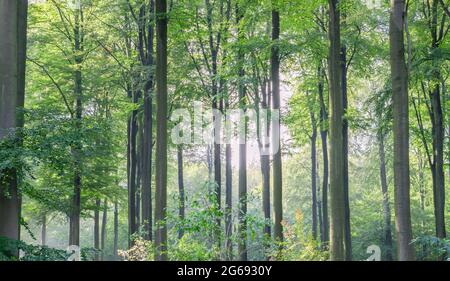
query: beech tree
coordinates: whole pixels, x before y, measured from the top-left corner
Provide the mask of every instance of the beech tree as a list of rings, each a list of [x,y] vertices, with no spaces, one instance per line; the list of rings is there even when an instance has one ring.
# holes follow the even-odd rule
[[[329,59],[330,117],[329,123],[330,125],[330,161],[329,165],[330,171],[330,206],[331,210],[330,233],[330,248],[331,260],[344,260],[345,256],[344,247],[344,224],[345,216],[344,203],[345,199],[344,180],[344,172],[342,164],[344,148],[342,131],[343,125],[343,99],[341,83],[341,74],[340,63],[341,49],[340,26],[340,13],[338,4],[339,0],[329,0],[329,13],[330,17],[329,24],[329,38],[330,42]]]
[[[273,153],[273,197],[274,219],[274,238],[282,242],[283,238],[283,231],[281,222],[283,218],[282,193],[282,172],[281,151],[281,147],[279,131],[279,123],[277,124],[273,124],[272,137],[272,146],[276,149]],[[278,42],[280,33],[280,14],[277,6],[279,1],[272,1],[272,36],[271,63],[272,91],[272,109],[275,111],[280,110],[280,79],[279,75],[280,69],[280,62]]]
[[[157,113],[156,156],[158,160],[158,164],[156,167],[156,183],[155,198],[156,202],[155,207],[155,222],[156,226],[155,233],[155,245],[156,249],[155,256],[155,260],[167,260],[168,256],[167,251],[167,231],[166,216],[167,194],[167,112],[168,108],[167,97],[167,27],[168,23],[167,10],[167,2],[164,0],[156,0],[155,4],[156,20],[156,40],[157,44],[156,55],[156,97]]]
[[[397,240],[397,245],[398,259],[402,261],[414,259],[414,250],[411,244],[412,237],[410,199],[409,157],[409,130],[408,126],[409,122],[408,105],[408,81],[406,64],[405,59],[404,29],[405,13],[405,0],[393,0],[391,4],[389,32],[390,38],[390,57],[393,103],[393,119],[394,141],[394,175],[395,197],[395,209]]]
[[[21,128],[23,125],[23,112],[25,88],[25,72],[27,21],[27,11],[28,1],[24,0],[9,0],[0,2],[0,12],[1,16],[0,25],[0,32],[3,38],[0,41],[0,60],[3,64],[0,68],[0,86],[1,90],[0,101],[0,142],[8,141],[16,145],[20,145],[21,141]],[[20,233],[21,197],[19,187],[21,181],[20,174],[21,166],[10,168],[1,172],[0,177],[0,236],[8,237],[19,241]],[[18,256],[18,252],[10,254]]]

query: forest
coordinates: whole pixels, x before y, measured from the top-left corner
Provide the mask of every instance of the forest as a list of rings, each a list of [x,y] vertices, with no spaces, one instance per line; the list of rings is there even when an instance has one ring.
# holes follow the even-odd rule
[[[7,0],[0,0],[0,261],[414,261],[450,261],[450,242],[445,231],[450,221],[450,88],[450,0]]]

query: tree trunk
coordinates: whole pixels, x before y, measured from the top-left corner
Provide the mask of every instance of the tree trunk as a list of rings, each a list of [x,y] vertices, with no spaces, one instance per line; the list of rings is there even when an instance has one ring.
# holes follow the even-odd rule
[[[27,1],[8,0],[0,2],[0,32],[2,35],[2,40],[0,40],[0,61],[2,62],[0,68],[0,142],[5,140],[10,137],[15,138],[19,137],[16,133],[16,128],[23,126],[23,113],[22,111],[24,99],[24,82],[26,42]],[[0,235],[11,239],[20,240],[20,220],[21,204],[20,195],[17,188],[19,180],[15,170],[10,169],[6,171],[3,171],[0,180]],[[10,254],[17,257],[18,255],[18,250]],[[20,145],[20,139],[15,143]]]
[[[209,45],[210,55],[211,69],[210,73],[211,77],[211,88],[212,108],[213,112],[218,109],[222,110],[222,99],[219,95],[218,80],[217,78],[218,74],[218,56],[220,40],[220,31],[218,32],[217,39],[217,44],[214,39],[213,28],[213,4],[211,4],[209,0],[205,0],[206,12],[206,21],[208,28]],[[221,134],[221,124],[222,120],[215,120],[216,116],[213,113],[214,135],[214,177],[215,190],[214,191],[216,204],[219,211],[221,210],[221,146],[220,142]],[[221,218],[217,217],[217,226],[215,232],[216,237],[219,247],[221,246],[220,235],[220,230]]]
[[[316,147],[317,135],[317,126],[315,113],[312,105],[313,101],[309,95],[309,93],[307,93],[309,101],[308,102],[308,106],[310,117],[311,125],[311,129],[312,133],[310,138],[311,144],[311,204],[311,211],[312,219],[311,217],[312,225],[312,235],[314,240],[317,240],[317,151]]]
[[[227,142],[226,147],[225,155],[226,167],[226,177],[225,212],[225,230],[226,242],[225,242],[227,257],[228,260],[232,260],[233,251],[232,238],[232,161],[231,156],[232,158],[231,144]],[[230,118],[228,113],[229,105],[229,99],[227,99],[225,103],[226,118],[228,122]]]
[[[405,61],[404,30],[405,4],[405,0],[391,0],[390,25],[390,58],[392,82],[393,106],[394,157],[394,174],[395,196],[395,208],[397,239],[397,243],[398,259],[401,261],[414,260],[414,251],[411,244],[412,234],[410,207],[410,186],[409,163],[409,125],[408,102],[408,83],[407,70]]]
[[[282,168],[281,155],[280,130],[280,122],[279,118],[277,123],[273,124],[272,129],[272,144],[274,149],[273,154],[273,196],[274,218],[274,238],[279,241],[283,241],[283,234],[282,221],[283,217],[282,213]],[[280,110],[280,65],[279,48],[276,44],[278,43],[280,32],[280,20],[279,11],[273,8],[272,13],[272,40],[274,44],[271,50],[271,59],[272,91],[272,107],[275,113]]]
[[[18,35],[17,40],[18,44],[17,48],[18,62],[18,74],[17,78],[18,82],[17,95],[17,106],[21,109],[24,107],[25,95],[25,83],[26,65],[27,43],[27,26],[28,4],[28,0],[18,0]],[[23,128],[24,124],[24,114],[20,109],[17,115],[17,127]],[[21,144],[21,140],[18,142]]]
[[[167,4],[166,0],[156,0],[156,36],[157,44],[156,67],[157,125],[157,138],[156,157],[158,164],[156,167],[156,186],[155,195],[156,199],[155,214],[155,222],[157,226],[155,232],[155,260],[162,261],[167,260],[167,232],[166,217],[167,195],[167,13],[166,15]]]
[[[45,213],[42,216],[41,234],[41,244],[42,246],[46,246],[47,244],[47,217]]]
[[[153,89],[153,76],[152,71],[149,71],[149,76],[147,79],[144,89],[144,131],[142,169],[142,217],[144,233],[144,239],[152,241],[152,195],[151,191],[152,177],[152,157],[153,137],[152,133],[153,127],[152,119],[153,109],[151,90]],[[147,67],[152,67],[154,63],[153,58],[154,30],[153,24],[154,8],[154,1],[150,0],[150,7],[149,13],[151,17],[148,21],[148,34],[147,59],[146,63]]]
[[[81,189],[82,185],[81,178],[82,171],[81,156],[81,143],[78,139],[72,147],[72,152],[74,164],[73,193],[70,219],[69,240],[69,245],[80,246],[80,225],[81,203]],[[81,132],[82,122],[82,101],[83,97],[82,86],[82,75],[81,70],[82,58],[79,53],[83,51],[82,40],[83,35],[81,30],[82,24],[79,20],[82,20],[81,13],[82,15],[81,6],[78,6],[75,11],[74,36],[74,52],[76,67],[74,74],[74,79],[75,111],[75,127],[77,132]]]
[[[106,198],[104,199],[103,214],[102,220],[101,235],[101,243],[100,247],[101,251],[101,260],[104,261],[105,259],[105,250],[106,234],[107,218],[108,206],[108,202]]]
[[[136,205],[135,207],[136,209],[136,229],[139,233],[140,228],[141,216],[141,193],[142,167],[143,145],[143,133],[142,124],[141,120],[139,120],[138,125],[137,145],[136,162],[136,197],[135,201]]]
[[[380,163],[380,179],[383,198],[383,216],[384,220],[383,227],[383,232],[385,257],[383,258],[387,261],[393,261],[392,250],[392,244],[391,221],[391,213],[390,208],[388,188],[386,168],[385,154],[384,141],[385,137],[380,128],[380,132],[378,134],[379,159]]]
[[[432,167],[433,179],[433,190],[434,206],[435,222],[436,236],[439,238],[446,238],[445,219],[445,190],[444,167],[444,135],[443,114],[440,91],[441,73],[439,63],[437,59],[433,59],[433,80],[435,86],[430,95],[432,112],[431,117],[432,122],[433,150],[433,163]],[[438,0],[433,0],[431,12],[431,30],[432,40],[431,53],[435,53],[439,49],[438,28]]]
[[[137,110],[133,110],[130,122],[130,162],[129,175],[128,200],[128,212],[129,234],[129,247],[133,246],[132,235],[137,232],[136,215],[136,188],[137,162],[136,143],[138,126],[137,123]],[[134,90],[132,92],[132,100],[135,105],[138,101],[138,92]]]
[[[344,115],[342,90],[341,85],[341,72],[340,63],[341,59],[340,20],[340,14],[338,4],[339,0],[329,0],[329,11],[330,15],[329,28],[329,38],[330,42],[329,57],[329,69],[330,117],[330,161],[329,165],[330,173],[330,201],[331,213],[330,236],[330,257],[333,261],[345,260],[344,238],[345,230],[345,201],[344,178],[344,170],[342,164],[344,160],[344,148],[342,130],[343,132],[343,119]]]
[[[270,148],[270,144],[268,140],[262,144],[265,151],[265,155],[261,155],[261,170],[262,174],[263,196],[263,203],[262,201],[264,217],[266,221],[264,227],[264,233],[267,237],[271,237],[271,226],[269,223],[271,218],[270,195],[270,156],[268,152]],[[262,110],[269,110],[270,89],[269,88],[270,81],[266,80],[262,88],[262,97],[263,95],[262,104]],[[270,136],[270,120],[271,119],[267,118],[265,135]],[[267,84],[267,89],[265,88]]]
[[[243,81],[245,74],[243,66],[245,57],[244,51],[240,48],[238,51],[238,58],[237,58],[239,67],[238,72],[239,80],[238,84],[239,100],[239,104],[241,111],[240,122],[241,122],[240,126],[243,126],[243,131],[240,132],[239,139],[239,184],[238,188],[239,194],[239,225],[238,229],[239,235],[238,252],[240,261],[247,261],[248,256],[247,249],[247,222],[246,218],[247,214],[247,140],[247,122],[245,114],[245,108],[246,104],[245,100],[246,96],[246,88]],[[236,18],[237,24],[239,27],[240,22],[243,17],[243,11],[236,5]],[[238,35],[239,40],[243,40],[243,31],[238,27]]]
[[[317,238],[317,199],[316,194],[317,196],[316,185],[317,184],[316,177],[317,171],[316,148],[317,130],[314,124],[313,126],[313,131],[311,139],[311,180],[312,202],[312,234],[314,239],[316,240]],[[315,122],[314,120],[311,121]],[[310,114],[313,115],[313,113]]]
[[[317,209],[318,223],[318,227],[320,235],[320,241],[322,245],[323,243],[324,238],[323,227],[323,221],[322,206],[321,193],[321,189],[320,176],[318,172],[316,173],[317,181],[317,195],[318,193],[317,200]],[[315,171],[319,171],[319,164],[318,164],[316,169],[318,169]]]
[[[100,256],[99,252],[100,248],[100,218],[99,218],[101,203],[100,199],[96,199],[95,205],[94,216],[94,249],[96,250],[95,255],[95,261],[99,261],[100,260]]]
[[[116,200],[114,203],[114,233],[113,250],[114,260],[118,260],[118,233],[119,223],[118,204]]]
[[[328,152],[327,138],[328,130],[328,116],[326,107],[325,103],[324,92],[324,72],[320,62],[318,69],[318,76],[319,80],[318,87],[320,103],[320,111],[321,125],[320,130],[322,150],[323,171],[322,188],[322,196],[321,200],[322,214],[322,226],[321,230],[322,234],[321,239],[322,247],[324,248],[328,247],[329,237],[329,228],[328,205],[328,178],[329,174],[328,169],[329,169]]]
[[[344,243],[345,253],[345,260],[349,262],[352,258],[351,231],[350,213],[349,190],[349,177],[348,164],[349,142],[348,131],[349,127],[348,124],[347,111],[348,107],[347,86],[347,76],[348,72],[347,67],[347,48],[344,43],[341,48],[341,82],[343,102],[344,117],[343,120],[343,155],[344,159],[343,164],[344,174],[344,215],[345,225],[344,229],[345,233]]]
[[[181,222],[184,221],[185,217],[185,191],[183,179],[183,149],[181,145],[178,145],[177,149],[178,171],[178,177],[179,199],[179,219]],[[178,238],[180,239],[183,237],[184,233],[183,227],[181,226],[178,231]]]

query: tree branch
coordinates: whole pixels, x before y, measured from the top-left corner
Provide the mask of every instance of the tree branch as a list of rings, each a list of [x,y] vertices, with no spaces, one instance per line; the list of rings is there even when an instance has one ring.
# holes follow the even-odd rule
[[[73,110],[71,108],[63,91],[60,86],[51,75],[47,69],[46,70],[45,66],[39,63],[35,60],[31,58],[27,57],[27,61],[28,60],[36,65],[40,68],[41,68],[58,90],[61,95],[66,106],[72,118],[73,118],[74,114]]]

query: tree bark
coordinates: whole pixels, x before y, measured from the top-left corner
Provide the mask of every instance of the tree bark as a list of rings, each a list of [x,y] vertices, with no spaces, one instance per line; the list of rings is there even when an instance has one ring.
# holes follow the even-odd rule
[[[238,252],[240,261],[247,261],[248,256],[247,251],[247,222],[246,218],[247,214],[247,140],[247,122],[245,114],[245,108],[246,104],[245,100],[246,96],[246,88],[243,81],[245,74],[243,66],[245,57],[244,51],[240,48],[238,51],[238,66],[239,64],[238,72],[239,80],[238,84],[239,100],[239,104],[241,111],[240,122],[241,122],[240,126],[243,126],[243,132],[240,132],[239,139],[239,184],[238,188],[239,194],[239,224],[238,231],[239,235]],[[239,27],[240,22],[243,17],[243,11],[236,5],[236,22]],[[238,27],[238,36],[239,40],[243,40],[243,31]]]
[[[349,172],[348,168],[349,156],[349,139],[348,132],[349,128],[347,114],[348,104],[347,77],[348,73],[347,64],[347,48],[344,43],[341,48],[341,70],[342,68],[341,77],[341,82],[343,102],[344,117],[343,120],[343,145],[344,147],[343,152],[344,162],[343,160],[344,178],[344,216],[345,224],[344,228],[345,234],[344,242],[345,254],[345,261],[351,261],[352,257],[351,232],[350,212],[349,191]]]
[[[225,242],[227,257],[228,260],[232,260],[233,251],[232,236],[232,161],[231,156],[232,158],[231,144],[227,142],[226,147],[225,155],[226,167],[226,177],[225,212],[225,230],[226,242]],[[227,122],[230,118],[228,113],[229,105],[229,99],[227,98],[225,102],[225,106],[226,116]]]
[[[135,201],[136,215],[136,229],[139,233],[140,228],[141,216],[141,196],[142,188],[141,190],[142,174],[142,170],[143,142],[143,123],[141,119],[139,117],[138,126],[137,142],[136,165],[136,197]]]
[[[45,213],[42,216],[41,234],[41,244],[42,246],[46,246],[47,244],[47,217]]]
[[[264,228],[264,233],[267,237],[271,237],[271,226],[269,223],[271,218],[270,195],[270,155],[266,152],[268,152],[270,148],[270,144],[267,140],[267,142],[262,144],[266,153],[267,154],[261,155],[261,167],[263,186],[263,203],[262,201],[264,217],[266,221]],[[262,90],[262,97],[263,95],[262,104],[262,110],[269,110],[270,89],[269,88],[270,81],[267,79],[263,85]],[[266,132],[267,136],[270,136],[270,120],[271,119],[267,118],[266,128]]]
[[[328,247],[329,237],[329,228],[328,205],[328,179],[329,175],[328,146],[327,142],[328,132],[328,115],[325,102],[324,93],[324,71],[320,62],[318,69],[318,81],[319,79],[318,87],[320,103],[320,115],[321,121],[320,130],[322,150],[323,172],[321,201],[322,215],[321,241],[323,249],[324,248]]]
[[[153,138],[152,129],[153,125],[152,120],[153,110],[152,97],[151,92],[153,88],[153,74],[149,69],[149,74],[144,89],[144,134],[143,152],[142,181],[142,217],[144,233],[144,239],[152,241],[152,194],[151,190],[152,178],[152,158]],[[146,66],[150,68],[154,65],[153,58],[154,30],[154,1],[150,0],[149,14],[150,18],[148,21],[148,41]]]
[[[81,203],[82,173],[81,154],[82,146],[80,140],[76,140],[72,148],[72,152],[74,164],[73,191],[70,219],[69,240],[69,245],[80,246],[80,225]],[[74,52],[76,68],[74,72],[74,85],[75,107],[75,117],[74,121],[77,132],[81,132],[82,124],[83,104],[82,77],[81,66],[83,59],[79,52],[83,51],[82,16],[82,7],[80,4],[75,11],[74,20]]]
[[[330,15],[329,28],[329,37],[330,43],[329,56],[330,120],[330,161],[329,165],[330,173],[330,202],[331,212],[330,235],[330,256],[331,260],[345,260],[344,238],[345,232],[345,201],[344,178],[344,170],[342,164],[344,160],[344,148],[342,130],[343,132],[343,119],[344,115],[342,90],[341,85],[341,70],[340,66],[341,56],[340,21],[340,14],[338,4],[339,0],[329,0],[329,11]]]
[[[384,258],[387,261],[393,261],[392,251],[393,247],[392,246],[391,219],[391,215],[389,198],[387,178],[386,167],[385,154],[385,150],[384,141],[385,137],[380,128],[378,134],[378,141],[380,168],[380,175],[381,189],[383,197],[383,233],[385,253]]]
[[[114,260],[118,260],[118,233],[119,223],[118,204],[116,200],[114,203],[114,233],[113,250]]]
[[[129,176],[128,199],[128,212],[129,234],[129,247],[133,246],[132,235],[137,232],[136,215],[136,190],[137,160],[136,146],[137,142],[137,132],[138,128],[137,121],[137,110],[133,110],[130,122],[130,153],[129,157],[130,159]],[[132,90],[132,102],[136,104],[138,101],[138,93],[136,90]]]
[[[22,111],[24,99],[24,82],[26,42],[27,1],[8,0],[0,2],[0,32],[2,35],[2,40],[0,40],[0,60],[2,63],[0,67],[0,142],[10,138],[19,138],[16,144],[20,145],[20,138],[15,129],[23,125],[23,113]],[[2,171],[2,175],[0,179],[0,235],[11,239],[20,240],[20,224],[21,202],[18,187],[19,180],[15,169],[10,169],[6,171]],[[18,250],[10,254],[17,257],[18,255]]]
[[[108,202],[106,198],[104,199],[103,208],[102,224],[101,231],[101,242],[100,246],[101,252],[101,260],[104,261],[105,259],[105,250],[106,234],[107,218],[108,206]]]
[[[316,148],[317,130],[315,123],[314,125],[315,121],[313,115],[314,113],[311,112],[311,119],[313,126],[313,130],[311,138],[311,181],[312,203],[312,234],[314,239],[316,240],[317,238],[317,190],[316,192],[317,186],[317,175],[316,177],[317,171],[316,169],[317,167]]]
[[[320,237],[320,241],[322,245],[323,243],[324,238],[323,227],[323,221],[322,206],[321,193],[321,189],[320,176],[318,172],[317,171],[316,175],[317,187],[317,208],[318,224],[318,228]],[[319,165],[318,163],[316,170],[319,171]]]
[[[183,179],[183,149],[181,145],[178,145],[177,149],[178,171],[178,177],[179,199],[179,219],[180,221],[184,221],[185,217],[185,191]],[[184,233],[183,227],[181,226],[178,231],[178,238],[180,239],[183,237]]]
[[[280,123],[278,119],[278,123],[272,125],[272,144],[274,148],[273,155],[273,195],[274,217],[274,238],[279,241],[283,241],[283,234],[282,221],[283,217],[282,198],[282,171],[281,150],[280,135],[279,133]],[[279,75],[280,69],[280,60],[278,43],[280,32],[280,15],[276,7],[272,11],[272,40],[273,44],[271,51],[271,59],[272,91],[272,109],[279,112],[280,108],[280,79]],[[274,2],[278,4],[278,1]]]
[[[95,255],[95,261],[99,261],[100,259],[100,255],[98,251],[100,250],[100,218],[99,218],[101,203],[100,199],[96,199],[95,205],[94,216],[94,249],[96,250]]]
[[[440,87],[441,77],[441,73],[438,59],[434,58],[433,61],[433,83],[435,84],[434,88],[430,93],[432,113],[430,117],[432,121],[433,153],[433,159],[432,168],[434,209],[435,219],[435,224],[436,236],[441,239],[446,238],[445,219],[445,189],[444,166],[444,136],[443,113],[441,99],[441,91]],[[439,49],[438,26],[438,12],[439,0],[433,0],[431,11],[431,25],[430,25],[432,41],[431,48],[431,53],[435,53]]]
[[[391,0],[390,25],[390,57],[393,99],[393,121],[394,143],[394,174],[395,196],[395,208],[397,239],[397,243],[398,259],[401,261],[414,260],[414,250],[411,244],[412,234],[410,207],[410,186],[409,163],[409,124],[408,101],[408,83],[407,70],[405,61],[404,30],[405,4],[405,0]]]
[[[311,135],[310,139],[311,145],[311,195],[311,209],[312,235],[314,240],[318,239],[317,238],[317,151],[316,147],[317,135],[317,125],[316,118],[313,106],[314,101],[312,97],[307,92],[309,115],[310,113],[311,131]]]
[[[156,157],[158,164],[156,167],[156,186],[155,195],[156,199],[155,214],[155,221],[156,225],[155,236],[155,260],[162,261],[167,260],[167,232],[166,217],[167,195],[167,21],[168,21],[166,12],[167,8],[167,4],[166,0],[156,0],[156,36],[157,44],[156,67],[156,81],[157,127],[157,138]]]

